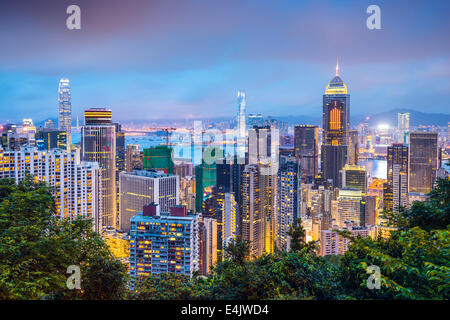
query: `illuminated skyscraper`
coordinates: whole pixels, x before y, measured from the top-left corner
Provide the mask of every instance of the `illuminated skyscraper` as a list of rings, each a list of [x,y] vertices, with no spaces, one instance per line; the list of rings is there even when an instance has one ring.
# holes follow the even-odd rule
[[[59,120],[58,125],[59,129],[65,131],[67,134],[67,151],[71,152],[70,151],[72,138],[71,140],[71,91],[69,79],[62,78],[59,83],[59,91],[58,89],[59,97],[58,101],[59,103]]]
[[[221,212],[222,210],[222,248],[225,248],[231,241],[235,241],[237,237],[237,204],[233,193],[224,193],[224,200],[222,203]]]
[[[399,143],[403,143],[406,145],[408,144],[407,137],[408,139],[409,129],[410,117],[410,113],[398,113],[398,135],[399,133],[398,139],[397,139]]]
[[[331,179],[334,187],[338,186],[339,172],[348,160],[348,138],[350,109],[350,97],[347,86],[339,76],[339,68],[337,64],[335,76],[327,85],[323,97],[323,142],[321,152],[321,169],[324,181]]]
[[[301,170],[301,174],[302,178],[306,181],[311,181],[318,173],[318,153],[319,149],[318,140],[318,127],[309,125],[302,125],[300,126],[295,126],[294,133],[294,140],[295,156],[300,159]]]
[[[410,134],[409,155],[409,192],[420,193],[426,194],[430,192],[436,179],[436,175],[438,167],[438,133],[417,132],[413,132]]]
[[[280,163],[278,177],[278,186],[277,190],[278,194],[278,205],[276,219],[276,239],[277,247],[280,248],[287,249],[288,247],[289,241],[287,233],[296,220],[296,219],[300,217],[300,201],[299,197],[300,193],[300,160],[295,157],[280,156]]]
[[[348,88],[339,75],[339,68],[337,64],[335,76],[327,85],[323,97],[323,127],[324,133],[323,140],[323,144],[334,145],[346,145],[349,128],[350,106],[350,96],[348,93]]]
[[[241,188],[242,210],[242,239],[250,244],[250,255],[262,256],[264,245],[263,238],[263,220],[261,212],[261,206],[259,174],[257,165],[247,165],[243,171]]]
[[[237,127],[237,154],[240,159],[245,159],[246,143],[247,138],[246,117],[246,96],[245,91],[239,90],[237,95],[238,103]]]
[[[111,110],[102,108],[92,108],[85,110],[85,124],[81,129],[81,160],[95,162],[99,163],[102,171],[102,187],[103,219],[103,226],[117,228],[117,214],[116,191],[116,137],[115,126],[112,122],[112,114]]]

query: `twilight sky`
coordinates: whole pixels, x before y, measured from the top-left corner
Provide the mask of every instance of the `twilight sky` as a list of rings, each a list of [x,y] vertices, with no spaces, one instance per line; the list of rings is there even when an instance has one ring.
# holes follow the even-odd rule
[[[77,0],[33,1],[17,0],[0,2],[0,121],[16,121],[28,116],[37,121],[57,116],[57,88],[60,77],[68,77],[71,82],[74,120],[86,107],[107,107],[112,109],[114,120],[173,118],[231,117],[237,113],[236,92],[240,89],[247,91],[247,112],[268,115],[321,115],[322,96],[326,84],[333,76],[337,56],[342,77],[351,91],[351,114],[371,114],[395,108],[408,108],[426,112],[450,113],[450,1],[377,0],[333,1],[241,0]],[[367,30],[366,25],[366,8],[371,4],[380,5],[382,30]],[[66,8],[72,4],[80,5],[82,30],[66,29]]]

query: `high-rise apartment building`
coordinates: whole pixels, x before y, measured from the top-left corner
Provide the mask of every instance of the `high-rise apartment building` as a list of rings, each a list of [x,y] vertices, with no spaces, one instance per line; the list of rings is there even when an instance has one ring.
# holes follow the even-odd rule
[[[218,232],[217,227],[217,220],[200,216],[199,219],[199,268],[200,274],[206,276],[210,272],[212,267],[217,263],[218,259],[218,240],[217,236]]]
[[[320,240],[320,256],[333,255],[343,255],[348,249],[351,243],[350,239],[344,237],[337,232],[337,225],[336,228],[321,231]],[[349,231],[353,237],[369,237],[373,238],[375,235],[375,228],[371,226],[367,227],[358,226],[351,222],[347,222],[340,230]]]
[[[40,151],[35,147],[22,147],[20,151],[4,151],[0,149],[0,179],[5,178],[9,178],[18,181],[25,179],[27,175],[31,175],[37,181],[42,181],[47,183],[51,188],[55,201],[56,215],[60,218],[74,219],[77,216],[82,216],[93,219],[93,223],[95,231],[101,231],[102,202],[101,201],[101,171],[97,163],[89,162],[78,162],[75,152],[68,153],[64,150],[58,149],[53,149],[50,151]]]
[[[134,279],[162,273],[173,273],[186,275],[192,277],[193,273],[199,269],[199,234],[198,216],[187,214],[185,208],[179,207],[171,208],[169,212],[160,212],[157,204],[151,204],[144,207],[143,210],[131,218],[130,247],[130,274]]]
[[[436,179],[436,175],[438,168],[438,133],[418,132],[410,132],[409,155],[409,192],[420,193],[426,194],[430,192]]]
[[[237,224],[238,220],[237,211],[237,203],[233,193],[224,193],[224,199],[221,206],[222,220],[222,249],[226,247],[229,243],[237,239]]]
[[[91,108],[84,111],[85,120],[85,124],[81,129],[81,160],[93,162],[97,162],[102,170],[102,184],[103,226],[118,228],[117,222],[116,183],[116,137],[115,126],[112,122],[112,114],[111,110],[102,108]]]
[[[119,191],[120,199],[119,230],[126,232],[130,232],[130,219],[140,211],[142,211],[143,206],[149,203],[154,203],[159,204],[160,210],[164,212],[168,212],[170,208],[179,204],[179,177],[175,175],[166,174],[160,171],[136,170],[130,173],[123,172],[119,174]]]
[[[67,132],[67,151],[70,151],[71,145],[71,124],[72,120],[71,115],[71,89],[69,79],[65,78],[62,78],[59,83],[58,97],[59,109],[59,115],[58,128],[63,131]]]
[[[318,165],[319,143],[318,139],[319,137],[319,131],[317,126],[307,125],[303,125],[299,126],[295,126],[294,133],[294,142],[295,156],[300,159],[301,171],[301,175],[303,180],[309,182],[318,174]]]

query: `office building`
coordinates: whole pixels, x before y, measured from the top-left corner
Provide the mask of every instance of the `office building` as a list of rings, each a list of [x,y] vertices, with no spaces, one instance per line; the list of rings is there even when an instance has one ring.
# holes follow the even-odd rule
[[[340,172],[347,162],[347,155],[348,149],[346,145],[322,145],[321,160],[321,167],[322,177],[323,181],[328,182],[334,187],[338,187],[340,183]]]
[[[295,126],[294,133],[294,140],[295,156],[300,159],[300,164],[302,171],[301,173],[303,181],[307,182],[311,182],[314,177],[318,174],[318,165],[319,143],[318,139],[319,137],[319,130],[317,126],[305,125]]]
[[[85,120],[85,124],[81,129],[81,161],[98,162],[102,172],[102,189],[103,219],[102,223],[104,227],[112,227],[117,228],[118,224],[116,194],[116,127],[112,123],[112,114],[111,110],[102,108],[91,108],[84,111]]]
[[[123,172],[119,174],[119,192],[120,198],[119,230],[126,232],[130,232],[130,221],[131,217],[138,214],[142,209],[145,204],[152,203],[159,204],[160,210],[164,212],[168,212],[170,208],[179,204],[179,177],[175,175],[166,174],[160,171],[136,170],[130,173]]]
[[[338,192],[337,202],[338,200],[338,210],[337,223],[339,227],[343,227],[345,221],[351,221],[357,225],[364,225],[365,221],[365,209],[362,202],[363,198],[361,190],[345,189],[340,189]]]
[[[62,78],[59,83],[58,95],[59,111],[59,115],[58,128],[63,131],[67,132],[67,151],[70,151],[71,145],[71,128],[72,124],[71,111],[71,89],[69,79],[65,78]]]
[[[341,176],[340,184],[341,188],[353,189],[360,190],[364,196],[367,192],[367,188],[368,178],[366,170],[364,166],[352,165],[346,164],[340,172]]]
[[[57,129],[39,128],[35,135],[35,139],[38,150],[43,151],[49,151],[52,149],[56,148],[64,150],[67,150],[67,132]]]
[[[409,192],[427,194],[432,190],[436,177],[438,166],[438,133],[418,132],[410,132],[409,155]]]

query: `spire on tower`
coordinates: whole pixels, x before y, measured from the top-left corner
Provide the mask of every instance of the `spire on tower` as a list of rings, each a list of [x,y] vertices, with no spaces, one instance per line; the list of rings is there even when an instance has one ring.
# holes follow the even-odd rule
[[[339,76],[339,70],[338,59],[337,57],[336,63],[336,67],[335,76]]]

